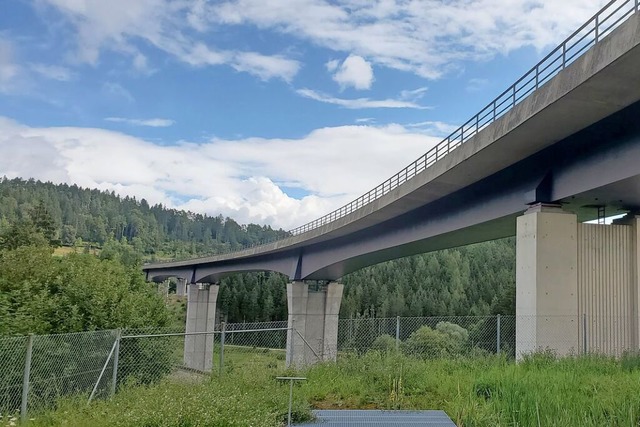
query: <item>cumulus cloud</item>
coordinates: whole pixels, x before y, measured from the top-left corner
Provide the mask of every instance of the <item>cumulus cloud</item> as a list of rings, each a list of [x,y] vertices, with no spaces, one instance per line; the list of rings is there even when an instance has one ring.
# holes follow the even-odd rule
[[[308,88],[303,88],[296,91],[301,96],[325,103],[337,105],[350,109],[384,108],[400,108],[423,109],[429,109],[430,107],[423,106],[411,101],[396,99],[373,100],[368,98],[347,99],[334,97]]]
[[[497,54],[505,54],[525,46],[541,49],[558,43],[605,4],[607,0],[453,0],[444,2],[440,0],[388,0],[384,1],[324,0],[295,0],[274,3],[261,0],[227,0],[209,3],[200,13],[212,25],[253,25],[262,30],[267,29],[310,41],[317,45],[339,52],[345,52],[367,58],[377,65],[414,73],[426,78],[437,78],[463,61],[487,59]],[[336,64],[332,61],[327,64],[329,71],[335,68]]]
[[[174,120],[157,118],[149,119],[135,119],[116,117],[106,117],[105,121],[120,123],[124,123],[130,125],[136,126],[155,127],[167,127],[171,126],[176,123]]]
[[[265,46],[253,46],[247,41],[247,51],[213,46],[211,35],[233,26],[252,26],[260,31],[286,35],[336,52],[349,54],[354,58],[367,58],[367,63],[413,73],[429,79],[438,78],[448,71],[459,69],[464,61],[486,60],[497,54],[506,54],[522,47],[532,47],[539,50],[556,44],[595,13],[607,0],[406,0],[365,1],[357,0],[294,0],[278,2],[259,0],[181,1],[163,0],[42,0],[66,17],[77,35],[76,60],[98,65],[103,49],[129,56],[136,68],[146,69],[146,57],[141,57],[140,42],[161,50],[183,62],[216,65],[226,64],[239,71],[251,73],[262,79],[279,78],[290,81],[300,67],[299,62],[284,55],[260,52]],[[366,76],[358,80],[345,71],[344,80],[365,88],[370,86]],[[339,62],[329,61],[326,65],[330,72],[336,72]],[[214,43],[225,43],[224,38],[217,38]]]
[[[352,87],[359,90],[366,89],[370,89],[374,79],[373,69],[370,63],[360,56],[350,54],[340,66],[335,68],[335,73],[333,76],[333,80],[337,82],[341,88]]]
[[[216,215],[222,213],[243,222],[267,223],[277,227],[292,228],[314,219],[346,203],[372,188],[430,149],[439,139],[395,125],[381,127],[365,126],[347,126],[318,129],[299,139],[251,138],[236,140],[214,139],[204,143],[183,142],[175,145],[159,145],[122,133],[101,129],[64,127],[42,128],[29,127],[9,119],[0,117],[0,161],[0,175],[73,183],[86,187],[114,191],[119,194],[146,198],[149,202]],[[288,196],[282,189],[286,187],[302,189],[308,195],[299,199]]]

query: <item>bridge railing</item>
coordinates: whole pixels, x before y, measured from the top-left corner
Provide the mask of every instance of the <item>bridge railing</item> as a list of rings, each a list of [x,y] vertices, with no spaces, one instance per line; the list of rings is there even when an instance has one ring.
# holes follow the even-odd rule
[[[589,48],[599,43],[617,27],[629,17],[640,10],[640,0],[612,0],[513,84],[488,104],[483,109],[418,159],[376,187],[349,203],[317,219],[288,231],[289,236],[296,236],[317,229],[340,219],[381,198],[425,170],[468,141],[489,125],[501,117],[585,53]],[[251,247],[264,245],[280,239],[271,240],[249,246]]]

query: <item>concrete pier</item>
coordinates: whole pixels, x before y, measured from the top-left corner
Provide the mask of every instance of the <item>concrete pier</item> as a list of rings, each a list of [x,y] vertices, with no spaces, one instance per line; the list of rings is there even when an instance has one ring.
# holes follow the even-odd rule
[[[337,352],[338,320],[343,291],[343,284],[332,282],[318,290],[309,290],[309,285],[304,282],[292,282],[287,285],[288,317],[288,326],[286,364],[298,367],[306,366],[323,361],[336,361]]]
[[[637,349],[640,341],[638,323],[638,265],[639,219],[633,215],[614,225],[578,223],[575,214],[564,212],[559,206],[539,204],[532,207],[517,220],[516,281],[516,357],[535,351],[550,349],[560,355],[595,353],[617,356],[630,349]]]
[[[185,279],[183,278],[177,278],[176,287],[176,295],[179,296],[186,296],[187,294],[187,284]]]
[[[216,305],[219,286],[216,284],[208,284],[198,283],[188,285],[188,295],[186,329],[186,333],[199,332],[205,332],[214,331],[216,316]],[[210,372],[212,368],[214,338],[214,334],[188,335],[185,337],[184,352],[184,365],[189,368],[206,372]]]

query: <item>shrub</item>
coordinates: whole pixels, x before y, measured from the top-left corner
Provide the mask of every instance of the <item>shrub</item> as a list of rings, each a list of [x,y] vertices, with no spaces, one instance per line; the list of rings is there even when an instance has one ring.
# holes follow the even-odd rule
[[[446,335],[450,338],[454,347],[456,353],[462,353],[467,345],[469,338],[469,332],[464,328],[456,324],[448,322],[439,322],[436,326],[436,331],[437,331]]]
[[[442,332],[432,329],[427,326],[423,326],[417,330],[403,343],[402,348],[405,354],[420,356],[427,358],[436,358],[448,356],[455,352],[455,343],[451,340],[450,336]]]
[[[388,334],[384,334],[376,338],[372,344],[371,349],[383,352],[392,352],[396,351],[396,339]]]

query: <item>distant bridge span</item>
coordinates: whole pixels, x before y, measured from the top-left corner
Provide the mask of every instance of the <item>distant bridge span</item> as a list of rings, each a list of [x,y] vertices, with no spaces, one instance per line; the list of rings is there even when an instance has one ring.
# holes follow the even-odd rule
[[[191,282],[217,283],[222,276],[232,273],[269,270],[286,274],[293,280],[334,280],[363,267],[405,256],[515,235],[515,218],[536,202],[559,203],[583,220],[596,218],[598,205],[611,215],[640,208],[640,16],[636,0],[627,2],[615,1],[609,5],[610,11],[594,21],[593,28],[588,23],[514,85],[433,150],[371,192],[328,216],[295,230],[295,235],[275,242],[231,253],[175,262],[148,264],[143,267],[149,280],[161,281],[169,277],[179,277]],[[612,31],[615,18],[623,22]],[[626,9],[613,9],[624,3]]]

